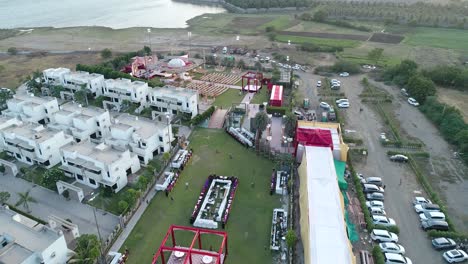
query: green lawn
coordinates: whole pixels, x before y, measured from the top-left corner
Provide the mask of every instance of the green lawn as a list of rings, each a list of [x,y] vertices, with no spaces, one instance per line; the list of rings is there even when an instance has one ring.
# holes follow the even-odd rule
[[[232,103],[240,103],[244,97],[244,93],[240,95],[240,90],[234,89],[229,89],[221,95],[217,97],[216,98],[214,103],[212,104],[215,106],[224,108],[228,108],[232,106]]]
[[[410,29],[404,41],[404,43],[415,46],[426,46],[440,48],[452,49],[459,50],[468,51],[468,33],[466,30],[456,29],[429,28],[422,27],[418,27],[416,28]]]
[[[116,215],[120,215],[121,212],[118,206],[118,202],[122,200],[125,193],[129,188],[130,187],[126,187],[116,194],[114,194],[110,197],[105,197],[104,194],[104,189],[102,188],[99,189],[99,195],[96,196],[94,200],[87,202],[91,205],[95,207],[109,212]]]
[[[333,39],[320,38],[308,37],[297,36],[287,35],[277,35],[275,40],[282,42],[287,42],[289,39],[293,44],[312,43],[321,46],[335,47],[350,48],[357,47],[362,42],[355,40]]]
[[[333,25],[311,21],[301,21],[299,24],[287,30],[291,31],[302,32],[319,32],[328,33],[347,34],[364,35],[368,35],[371,33],[348,28],[341,27]]]
[[[191,133],[190,146],[194,151],[194,155],[179,179],[178,184],[170,195],[175,199],[171,202],[162,192],[154,198],[123,246],[121,252],[127,247],[131,252],[128,263],[133,264],[150,263],[152,256],[157,250],[170,224],[189,225],[189,218],[192,212],[200,191],[208,175],[214,173],[218,175],[237,176],[240,181],[227,226],[229,249],[228,263],[272,263],[272,252],[264,247],[269,246],[272,209],[280,205],[279,198],[275,196],[270,196],[269,190],[271,171],[274,165],[272,162],[258,156],[252,151],[248,150],[221,130],[204,129],[198,128]],[[189,182],[189,189],[185,190],[185,182]],[[183,241],[189,240],[184,236]],[[253,181],[254,187],[250,186]],[[229,158],[230,153],[233,158]]]
[[[261,104],[264,102],[268,102],[270,97],[270,96],[268,93],[268,89],[265,85],[260,91],[256,93],[251,101],[252,104]]]
[[[293,21],[293,19],[291,16],[287,15],[282,15],[278,16],[273,20],[258,27],[258,29],[265,30],[267,27],[272,26],[276,29],[274,30],[285,30],[292,25]]]

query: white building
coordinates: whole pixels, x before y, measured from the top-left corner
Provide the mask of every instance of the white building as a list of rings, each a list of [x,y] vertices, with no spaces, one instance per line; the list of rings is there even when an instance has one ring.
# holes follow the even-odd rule
[[[46,128],[42,125],[33,123],[21,123],[18,125],[14,125],[0,130],[0,138],[2,149],[9,155],[14,157],[18,160],[31,165],[35,164],[39,164],[49,168],[61,162],[60,148],[73,141],[73,138],[62,131],[58,131]]]
[[[180,112],[190,114],[190,118],[195,117],[198,113],[198,92],[195,90],[176,87],[168,86],[164,86],[166,87],[152,89],[150,96],[150,103],[153,108],[157,112],[164,113],[168,112],[175,115]]]
[[[147,97],[150,89],[147,83],[140,81],[133,81],[126,79],[120,78],[122,79],[109,79],[105,80],[104,95],[110,98],[112,102],[118,103],[122,103],[123,100],[127,100],[134,103],[139,103],[145,105],[147,101]]]
[[[101,186],[106,187],[110,187],[116,192],[120,191],[127,183],[127,176],[140,170],[140,164],[136,155],[132,154],[129,150],[123,151],[117,150],[103,143],[98,145],[88,141],[81,141],[83,142],[71,144],[62,148],[62,164],[60,167],[68,177],[73,177],[81,183],[85,184],[93,188],[97,188]]]
[[[65,75],[69,74],[71,72],[70,69],[66,68],[51,68],[43,71],[43,78],[45,83],[52,85],[65,85]]]
[[[82,86],[85,86],[93,96],[98,96],[104,94],[105,81],[104,76],[100,74],[84,72],[82,70],[77,72],[71,72],[64,75],[64,87],[69,89],[72,92],[74,92],[81,89]]]
[[[133,153],[137,155],[140,162],[146,164],[156,156],[157,154],[169,151],[170,143],[173,139],[171,124],[156,121],[127,114],[123,114],[115,118],[113,124],[110,129],[110,136],[104,140],[106,143],[122,150],[130,149]]]
[[[7,109],[1,112],[4,116],[15,117],[25,122],[33,122],[42,124],[46,124],[50,121],[52,114],[59,110],[57,98],[47,97],[37,97],[31,94],[25,95],[16,94],[13,98],[7,101]]]
[[[67,262],[70,250],[68,248],[62,231],[56,231],[46,226],[6,208],[1,206],[0,211],[0,263],[13,264],[63,264]]]
[[[109,133],[109,129],[111,124],[109,112],[100,108],[92,107],[82,107],[81,105],[71,102],[65,104],[60,106],[60,110],[54,114],[50,124],[47,126],[49,127],[61,130],[73,136],[77,142],[90,139],[94,142],[98,142]]]

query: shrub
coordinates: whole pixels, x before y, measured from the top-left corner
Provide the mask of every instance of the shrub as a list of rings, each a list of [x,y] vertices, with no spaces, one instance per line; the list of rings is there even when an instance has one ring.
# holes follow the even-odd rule
[[[112,51],[110,49],[107,48],[103,49],[100,53],[102,58],[104,59],[108,59],[112,57]]]
[[[375,245],[372,250],[372,255],[374,259],[374,264],[385,264],[385,260],[384,255],[381,249],[380,249],[379,245]]]
[[[212,106],[203,113],[196,116],[190,121],[191,125],[197,125],[201,123],[208,118],[214,113],[216,107]]]
[[[19,52],[18,51],[15,47],[10,47],[9,49],[8,47],[7,53],[10,55],[15,55]]]
[[[276,114],[285,115],[288,110],[286,107],[267,106],[266,111],[269,114]]]
[[[431,230],[427,232],[427,235],[431,238],[444,237],[451,238],[457,240],[464,240],[468,239],[468,234],[463,234],[455,232],[447,231],[446,231]]]

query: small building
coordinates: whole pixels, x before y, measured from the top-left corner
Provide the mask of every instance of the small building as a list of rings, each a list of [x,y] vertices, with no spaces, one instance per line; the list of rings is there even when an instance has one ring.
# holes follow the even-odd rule
[[[127,100],[133,103],[146,104],[148,95],[150,90],[149,86],[146,82],[138,81],[132,81],[129,79],[120,78],[122,79],[109,79],[105,80],[104,96],[109,97],[113,103],[122,103],[122,101]]]
[[[20,161],[30,165],[37,164],[43,165],[44,167],[49,168],[61,162],[60,148],[72,142],[73,138],[62,131],[59,131],[44,127],[43,125],[32,123],[19,123],[21,124],[11,126],[4,129],[0,130],[0,138],[2,149],[9,155]]]
[[[67,244],[62,231],[53,229],[27,217],[19,214],[11,210],[6,206],[0,208],[0,225],[1,229],[0,238],[0,263],[31,264],[41,263],[46,264],[63,264],[67,262],[72,252],[67,248]]]
[[[45,124],[49,123],[51,118],[53,114],[59,110],[58,103],[57,99],[52,97],[37,97],[32,94],[22,95],[17,94],[11,99],[7,100],[7,109],[1,112],[4,116],[15,117],[25,122],[32,122],[36,123]]]
[[[195,90],[189,89],[170,86],[164,86],[166,87],[152,89],[150,97],[150,104],[155,111],[160,113],[164,113],[168,112],[174,115],[178,114],[179,112],[188,114],[191,118],[195,117],[198,113],[198,92]]]
[[[169,151],[171,142],[173,141],[172,128],[170,123],[159,122],[152,120],[127,114],[122,114],[114,119],[114,123],[110,127],[110,135],[104,141],[109,145],[111,145],[118,149],[126,150],[128,149],[137,156],[140,162],[145,165],[157,155],[161,153]]]
[[[136,172],[141,168],[137,156],[133,154],[128,150],[123,151],[114,149],[110,146],[103,143],[97,144],[87,141],[83,141],[79,143],[74,143],[62,148],[61,152],[63,157],[61,168],[64,172],[66,176],[75,178],[79,182],[93,188],[104,187],[110,187],[116,193],[126,186],[128,181],[127,177],[131,174]]]
[[[71,72],[70,69],[66,68],[50,68],[43,71],[43,79],[46,84],[55,85],[60,85],[64,86],[65,84],[65,76]]]
[[[279,85],[273,85],[270,98],[270,105],[273,106],[281,107],[282,106],[283,98],[283,86]]]
[[[104,76],[100,74],[84,72],[82,71],[75,72],[71,72],[64,75],[64,87],[68,89],[69,91],[73,93],[78,90],[80,90],[84,86],[94,96],[98,96],[104,94],[105,81]]]
[[[111,124],[111,120],[109,112],[100,108],[92,107],[83,107],[79,104],[69,102],[60,106],[60,110],[54,114],[50,124],[47,126],[56,129],[61,130],[73,136],[76,142],[90,139],[95,142],[100,142],[102,138],[108,135]]]

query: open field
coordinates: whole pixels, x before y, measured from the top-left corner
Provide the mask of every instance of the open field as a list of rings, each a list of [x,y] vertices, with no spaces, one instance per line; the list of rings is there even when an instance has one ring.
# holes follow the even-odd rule
[[[456,29],[429,28],[423,27],[407,28],[409,27],[391,27],[390,30],[400,33],[405,33],[406,37],[404,43],[414,46],[425,46],[448,49],[451,49],[463,51],[468,51],[468,35],[466,30]]]
[[[278,35],[277,37],[276,35],[276,40],[282,42],[288,42],[289,39],[293,44],[312,43],[321,46],[337,47],[350,48],[357,47],[360,43],[360,41],[352,40],[330,39],[318,38],[308,37],[298,36],[282,35]]]
[[[300,32],[286,31],[282,31],[278,34],[285,35],[304,37],[320,38],[329,39],[341,39],[352,40],[365,41],[370,37],[367,35],[343,34],[332,33],[314,32]]]
[[[468,93],[466,92],[461,91],[452,89],[442,88],[438,88],[437,91],[438,99],[442,102],[455,107],[459,109],[464,118],[465,122],[467,122],[468,124]]]
[[[79,53],[81,54],[49,55],[41,56],[43,55],[33,56],[27,55],[5,56],[0,56],[0,63],[2,70],[0,70],[0,86],[15,89],[20,85],[20,81],[31,74],[32,72],[37,70],[41,71],[48,68],[55,67],[64,67],[74,69],[77,63],[83,63],[96,64],[101,62],[100,54],[92,53]]]
[[[294,26],[287,29],[286,28],[287,31],[300,32],[316,32],[329,33],[344,34],[365,35],[369,35],[369,32],[365,32],[353,29],[345,28],[332,25],[310,21],[301,21],[296,25]]]
[[[264,250],[269,244],[272,209],[280,205],[278,198],[269,194],[269,184],[273,162],[259,157],[252,151],[247,150],[222,130],[197,129],[192,133],[190,147],[194,149],[194,155],[182,174],[178,184],[170,195],[174,198],[172,202],[161,193],[154,198],[125,243],[121,250],[128,248],[131,252],[128,263],[149,263],[153,255],[158,248],[170,224],[189,225],[189,218],[203,185],[209,174],[226,175],[233,175],[239,178],[239,185],[227,225],[229,253],[228,257],[229,263],[272,263],[272,255],[269,249]],[[189,182],[189,189],[185,190],[185,182]],[[229,158],[230,153],[233,158]]]

